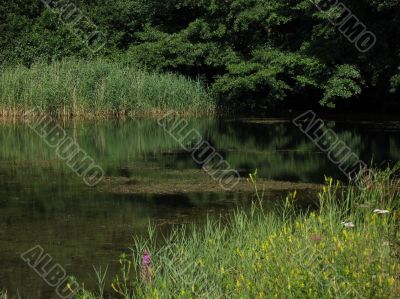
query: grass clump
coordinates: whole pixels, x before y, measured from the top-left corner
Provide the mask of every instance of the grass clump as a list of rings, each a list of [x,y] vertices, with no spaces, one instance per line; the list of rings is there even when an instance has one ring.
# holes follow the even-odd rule
[[[78,116],[87,115],[102,116],[109,115],[128,116],[142,114],[155,114],[173,110],[181,113],[200,114],[212,114],[215,109],[215,103],[207,90],[199,80],[191,80],[183,76],[168,73],[162,74],[146,71],[140,68],[99,59],[94,61],[72,60],[57,62],[51,64],[39,63],[35,64],[30,68],[19,66],[3,69],[0,75],[0,112],[3,116],[20,115],[38,106],[52,115],[65,116]]]
[[[250,214],[238,210],[229,220],[209,221],[204,228],[177,228],[165,240],[162,246],[157,245],[154,230],[150,230],[149,237],[144,240],[136,240],[130,256],[124,255],[120,258],[121,272],[112,284],[113,298],[314,298],[400,298],[400,248],[398,224],[400,216],[397,210],[399,201],[398,180],[393,177],[393,171],[387,170],[380,173],[362,189],[355,186],[343,187],[329,178],[319,196],[319,209],[309,212],[298,212],[293,206],[296,196],[296,192],[289,194],[284,208],[279,212],[266,212],[255,204]],[[151,279],[140,279],[142,254],[147,250],[152,256]],[[85,290],[79,298],[100,298]],[[251,182],[256,183],[253,176]]]

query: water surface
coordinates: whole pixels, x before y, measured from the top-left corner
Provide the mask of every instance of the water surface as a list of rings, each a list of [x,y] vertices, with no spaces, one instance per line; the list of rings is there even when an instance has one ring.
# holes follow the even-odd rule
[[[196,222],[201,224],[207,214],[215,216],[228,213],[238,206],[247,209],[252,196],[246,192],[222,192],[217,183],[211,180],[180,146],[153,119],[138,119],[127,121],[91,121],[62,123],[68,134],[105,170],[106,178],[96,189],[88,186],[57,158],[54,149],[50,148],[25,124],[6,122],[0,125],[0,289],[4,288],[14,295],[20,294],[22,298],[50,298],[55,294],[19,257],[20,253],[38,244],[70,273],[91,286],[93,276],[92,265],[109,265],[110,276],[117,272],[117,257],[131,245],[133,236],[145,234],[149,223],[156,225],[158,230],[167,232],[172,225]],[[273,120],[191,119],[188,124],[200,132],[234,168],[244,174],[257,168],[260,180],[266,187],[266,200],[271,208],[281,200],[290,189],[301,188],[300,197],[309,202],[315,195],[314,184],[322,183],[324,174],[344,180],[343,175],[324,153],[318,150],[289,120]],[[400,160],[400,122],[338,122],[330,121],[326,123],[364,162],[382,166]],[[193,188],[196,183],[200,190]]]

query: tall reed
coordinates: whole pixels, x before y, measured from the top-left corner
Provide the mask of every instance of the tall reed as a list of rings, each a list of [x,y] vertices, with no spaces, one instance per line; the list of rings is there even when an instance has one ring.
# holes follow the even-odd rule
[[[151,114],[174,110],[182,113],[203,114],[212,114],[215,109],[215,103],[207,90],[199,80],[191,80],[185,77],[169,73],[163,74],[146,71],[140,68],[99,59],[93,61],[73,60],[54,62],[50,64],[40,63],[35,64],[30,68],[19,66],[3,69],[0,75],[0,112],[3,116],[20,115],[38,106],[47,112],[58,116],[107,115],[128,116],[140,114]]]

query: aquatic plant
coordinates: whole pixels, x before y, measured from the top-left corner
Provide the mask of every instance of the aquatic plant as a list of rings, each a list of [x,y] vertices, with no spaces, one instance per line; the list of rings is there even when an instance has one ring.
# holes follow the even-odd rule
[[[116,277],[113,284],[119,291],[120,298],[397,298],[400,294],[399,281],[400,273],[399,236],[398,224],[395,216],[400,203],[399,182],[393,170],[379,171],[374,181],[375,190],[360,189],[352,185],[346,187],[330,178],[326,178],[326,183],[319,194],[319,208],[304,213],[296,209],[296,192],[291,193],[284,204],[283,213],[263,210],[258,200],[249,214],[238,210],[226,219],[208,220],[203,228],[185,226],[174,229],[161,245],[157,243],[154,229],[150,230],[149,236],[144,239],[136,239],[130,255],[124,255],[120,260],[122,273]],[[144,282],[137,278],[141,268],[142,254],[147,247],[152,253],[153,274],[151,282]],[[377,214],[374,210],[378,206],[385,209],[388,213]],[[342,222],[355,224],[350,228],[343,227]],[[250,182],[257,183],[253,173]]]
[[[19,66],[3,69],[0,75],[0,114],[4,116],[21,115],[35,107],[39,107],[55,116],[105,116],[109,115],[120,116],[129,116],[141,114],[157,114],[172,110],[182,113],[199,114],[205,115],[214,113],[216,104],[200,80],[192,80],[180,75],[169,73],[162,74],[155,72],[148,72],[141,68],[99,59],[92,61],[75,60],[71,59],[50,64],[42,63],[33,64],[30,68]]]
[[[97,268],[93,266],[93,270],[94,270],[98,288],[98,299],[104,299],[105,281],[108,269],[108,264],[105,269],[100,266]]]

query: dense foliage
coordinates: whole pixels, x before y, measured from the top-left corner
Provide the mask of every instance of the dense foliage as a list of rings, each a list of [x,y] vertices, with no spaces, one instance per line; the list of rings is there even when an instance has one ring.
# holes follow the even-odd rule
[[[400,20],[400,0],[380,0],[342,1],[345,5],[377,38],[376,45],[366,52],[358,51],[354,42],[350,42],[330,20],[339,15],[337,10],[328,5],[336,1],[321,1],[326,9],[322,12],[309,0],[168,0],[164,1],[148,0],[53,0],[61,3],[57,9],[61,10],[69,3],[75,3],[107,37],[106,47],[94,54],[78,39],[71,29],[60,21],[60,15],[47,8],[38,0],[3,1],[0,5],[0,64],[22,63],[28,65],[39,59],[48,61],[68,56],[90,58],[94,56],[105,56],[131,63],[140,63],[150,68],[177,72],[194,77],[200,76],[210,83],[221,104],[233,104],[239,108],[268,108],[283,104],[295,107],[310,107],[318,103],[328,107],[364,107],[368,102],[374,106],[378,103],[389,108],[399,94],[400,84]],[[355,35],[350,23],[348,28],[342,28],[348,36]]]
[[[39,107],[44,111],[55,116],[71,117],[80,116],[107,116],[112,115],[116,117],[131,116],[142,114],[157,114],[172,110],[182,113],[199,114],[203,115],[212,114],[215,109],[215,102],[199,80],[190,80],[181,75],[169,74],[161,74],[140,69],[136,66],[129,66],[121,63],[104,61],[100,58],[90,62],[71,59],[68,61],[54,62],[50,65],[41,63],[32,64],[30,68],[23,66],[6,67],[0,74],[0,116],[13,116],[31,112]]]
[[[397,179],[393,179],[391,169],[379,173],[375,179],[367,182],[368,189],[361,190],[354,186],[344,189],[338,183],[329,178],[319,194],[319,211],[299,215],[294,207],[296,192],[288,195],[283,212],[278,214],[270,209],[266,213],[256,205],[248,215],[240,209],[226,220],[208,221],[204,227],[177,228],[161,242],[161,247],[157,242],[157,232],[149,229],[149,238],[136,238],[129,255],[123,254],[120,258],[121,269],[111,286],[113,292],[111,297],[127,299],[138,298],[288,298],[344,298],[399,298],[400,290],[397,283],[399,277],[400,261],[397,256],[400,250],[397,203],[399,198]],[[142,255],[145,251],[151,253],[152,257],[148,277],[143,275]],[[101,291],[96,294],[87,291],[78,293],[78,299],[105,299]],[[109,287],[99,281],[99,290]],[[262,206],[261,194],[256,194]],[[385,206],[388,210],[374,209]],[[255,184],[254,175],[250,181]]]

